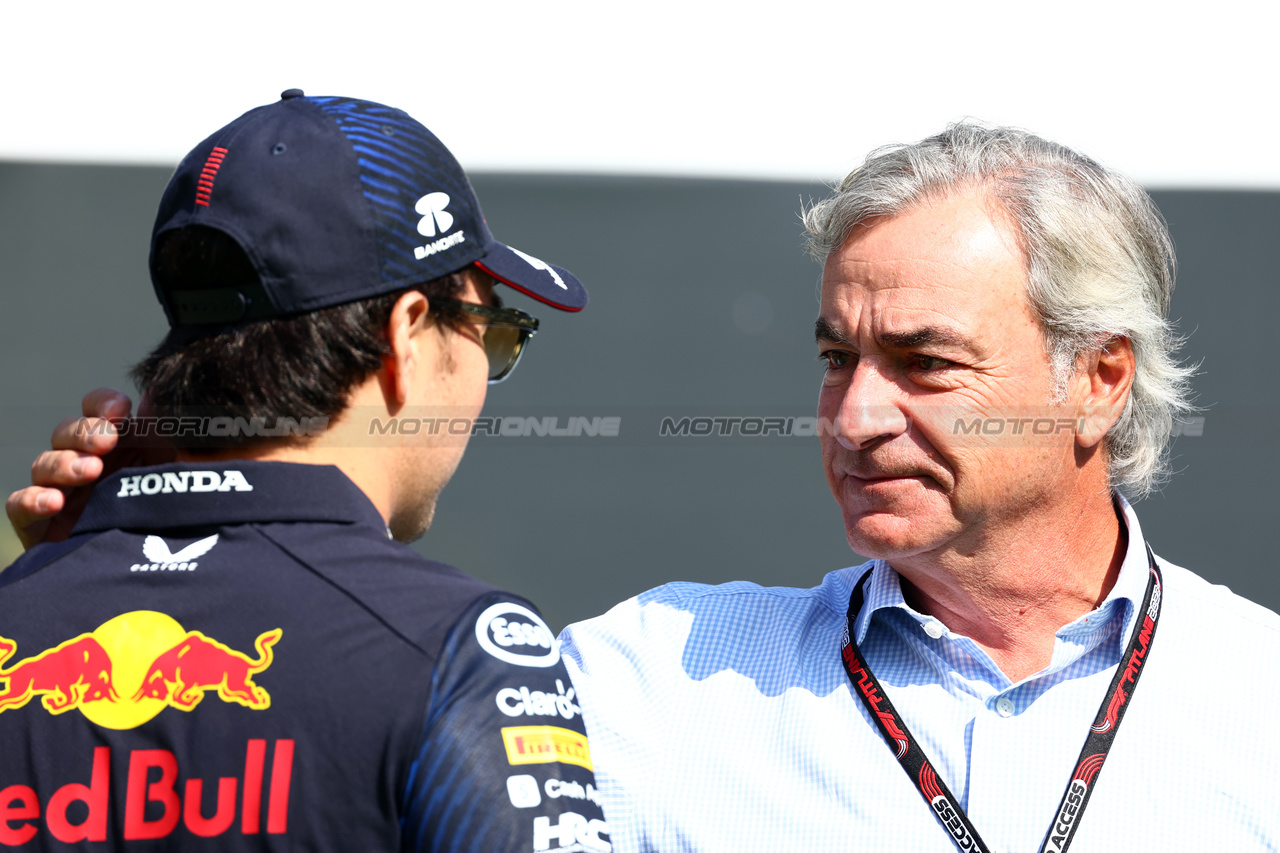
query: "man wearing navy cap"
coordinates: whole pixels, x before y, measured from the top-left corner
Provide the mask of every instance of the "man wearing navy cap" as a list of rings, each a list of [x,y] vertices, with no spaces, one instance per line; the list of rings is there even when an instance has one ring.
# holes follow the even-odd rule
[[[172,329],[134,371],[153,425],[177,446],[177,462],[115,471],[100,482],[68,537],[54,530],[0,576],[0,754],[0,844],[47,849],[86,842],[121,850],[156,841],[180,849],[435,850],[609,850],[580,708],[550,632],[531,604],[400,545],[421,535],[465,448],[466,432],[368,439],[370,423],[415,413],[468,422],[482,409],[486,384],[506,378],[538,324],[526,313],[501,306],[493,286],[503,283],[560,310],[578,311],[588,298],[572,274],[499,243],[490,234],[465,174],[440,140],[403,112],[363,100],[311,97],[289,89],[279,102],[248,112],[201,143],[180,164],[161,201],[151,243],[150,274]],[[127,399],[99,393],[90,405],[101,416],[128,414]],[[99,451],[116,440],[109,428],[95,438]]]

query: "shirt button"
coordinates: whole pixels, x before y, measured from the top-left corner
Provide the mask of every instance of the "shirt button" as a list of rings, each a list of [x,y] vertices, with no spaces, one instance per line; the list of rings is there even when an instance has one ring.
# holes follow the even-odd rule
[[[927,635],[934,639],[940,638],[944,633],[946,629],[942,624],[936,621],[929,621],[924,626],[924,630]]]
[[[1000,698],[996,705],[997,711],[1000,716],[1007,718],[1012,716],[1015,711],[1015,707],[1012,701],[1007,698]]]

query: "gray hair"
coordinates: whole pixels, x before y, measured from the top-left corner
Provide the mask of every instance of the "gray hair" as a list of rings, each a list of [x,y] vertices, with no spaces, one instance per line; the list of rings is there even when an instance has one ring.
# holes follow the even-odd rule
[[[842,246],[857,225],[879,216],[895,216],[927,199],[941,197],[966,186],[982,189],[1001,205],[1015,225],[1028,271],[1027,295],[1044,331],[1046,351],[1061,399],[1081,356],[1122,338],[1130,340],[1136,359],[1136,373],[1123,412],[1104,439],[1111,485],[1134,499],[1148,494],[1168,477],[1168,447],[1174,419],[1195,409],[1190,402],[1190,380],[1195,368],[1181,365],[1174,356],[1182,341],[1167,318],[1174,286],[1174,248],[1163,218],[1146,192],[1133,181],[1068,148],[1017,129],[985,126],[966,120],[914,145],[880,147],[842,181],[835,195],[808,208],[803,215],[810,255],[821,262]]]

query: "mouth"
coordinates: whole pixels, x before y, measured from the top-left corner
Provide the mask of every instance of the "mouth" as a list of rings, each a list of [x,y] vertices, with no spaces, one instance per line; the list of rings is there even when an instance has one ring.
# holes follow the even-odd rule
[[[929,478],[925,474],[917,472],[871,473],[845,472],[844,478],[862,483],[872,484],[876,483],[909,480],[917,481]]]
[[[914,471],[889,473],[879,472],[846,472],[843,476],[844,488],[849,490],[849,494],[861,494],[867,496],[880,495],[884,497],[900,493],[914,493],[921,489],[932,491],[939,488],[938,482],[932,477],[924,473]]]

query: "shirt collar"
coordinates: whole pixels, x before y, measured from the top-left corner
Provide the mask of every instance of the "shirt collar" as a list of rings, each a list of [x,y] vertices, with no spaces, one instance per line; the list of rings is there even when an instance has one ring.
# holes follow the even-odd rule
[[[1117,582],[1097,609],[1059,630],[1058,635],[1065,636],[1072,632],[1093,629],[1086,626],[1085,620],[1098,621],[1093,614],[1100,614],[1104,621],[1118,614],[1124,620],[1120,636],[1127,639],[1142,604],[1150,576],[1149,564],[1146,545],[1136,513],[1126,499],[1117,493],[1114,499],[1128,533],[1127,545]]]
[[[238,459],[216,462],[185,462],[145,468],[123,469],[98,483],[72,534],[119,528],[163,529],[223,524],[301,521],[343,523],[374,526],[380,533],[386,529],[384,520],[367,496],[336,466],[254,461]]]
[[[1124,621],[1121,636],[1128,637],[1145,594],[1150,572],[1145,543],[1136,514],[1125,498],[1117,493],[1114,499],[1128,533],[1127,546],[1117,581],[1098,608],[1058,630],[1057,636],[1064,637],[1098,631],[1118,616]],[[855,623],[857,642],[863,644],[873,616],[878,610],[897,609],[905,612],[922,625],[937,621],[915,610],[905,602],[898,573],[885,560],[875,560],[864,588],[865,601]]]

